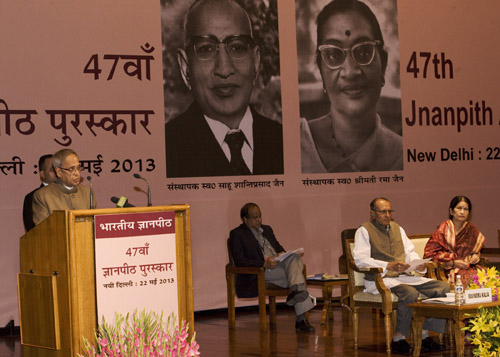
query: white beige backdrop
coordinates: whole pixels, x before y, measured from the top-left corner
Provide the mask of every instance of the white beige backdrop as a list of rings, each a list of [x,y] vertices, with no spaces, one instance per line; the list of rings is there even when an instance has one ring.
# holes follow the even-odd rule
[[[247,181],[270,182],[270,187],[234,187],[246,178],[233,177],[166,179],[164,146],[164,106],[161,27],[163,6],[157,1],[121,0],[55,0],[0,2],[0,100],[0,158],[0,220],[1,224],[0,327],[13,319],[18,324],[16,277],[19,267],[19,237],[24,234],[21,212],[24,195],[39,185],[36,164],[39,155],[57,151],[69,143],[84,161],[102,160],[101,165],[92,165],[82,176],[91,176],[99,207],[112,207],[109,197],[124,195],[135,205],[146,205],[145,181],[135,179],[132,174],[139,173],[150,181],[154,206],[185,202],[191,205],[191,222],[195,310],[202,310],[226,307],[224,267],[227,262],[226,241],[229,230],[239,224],[239,208],[249,200],[261,205],[264,223],[271,225],[281,243],[287,248],[305,247],[308,272],[336,272],[341,251],[340,233],[343,229],[357,226],[368,218],[368,203],[374,196],[383,195],[392,200],[396,220],[411,234],[432,232],[447,215],[447,206],[452,196],[464,193],[474,203],[473,220],[486,236],[488,246],[497,247],[499,193],[500,101],[497,96],[500,73],[496,69],[500,46],[496,40],[500,25],[496,17],[500,4],[494,0],[483,1],[479,5],[465,0],[417,1],[397,1],[399,33],[404,171],[395,172],[316,174],[303,175],[300,170],[299,97],[295,1],[278,0],[285,175],[250,177]],[[458,129],[457,125],[440,125],[437,115],[429,125],[410,125],[404,118],[411,117],[413,100],[416,106],[428,108],[435,114],[446,107],[464,107],[474,118]],[[436,77],[442,67],[429,63],[426,78],[422,77],[425,61],[420,52],[451,60],[453,64],[453,79]],[[468,160],[442,160],[441,150],[474,152]],[[416,78],[406,70],[414,52],[421,70]],[[307,180],[334,179],[334,185],[304,185]],[[140,80],[133,66],[124,67],[128,61],[140,61],[142,71]],[[491,112],[491,122],[482,122],[483,103]],[[373,174],[376,183],[355,183],[359,176],[371,179]],[[117,117],[115,136],[112,113],[122,111]],[[66,113],[66,134],[62,129],[62,113]],[[75,111],[93,111],[93,122],[89,112],[80,112],[78,126]],[[199,189],[187,188],[181,184],[199,184]],[[95,79],[96,59],[101,71]],[[232,191],[219,186],[231,182]],[[473,107],[478,103],[480,110],[469,110]],[[147,62],[151,70],[147,79]],[[134,128],[132,110],[136,112]],[[254,300],[239,303],[255,304]],[[274,180],[284,182],[279,187]]]

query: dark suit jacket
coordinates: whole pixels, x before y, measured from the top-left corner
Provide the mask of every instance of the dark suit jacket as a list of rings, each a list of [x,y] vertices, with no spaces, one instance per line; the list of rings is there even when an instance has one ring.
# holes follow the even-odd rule
[[[168,122],[165,126],[166,158],[167,177],[171,178],[176,177],[234,176],[230,168],[227,158],[215,138],[198,105],[194,101],[185,112]],[[282,125],[259,114],[251,108],[253,119],[254,152],[253,161],[253,174],[258,175],[283,174],[283,140]]]
[[[33,195],[35,191],[44,186],[42,183],[40,186],[29,193],[25,196],[23,206],[23,219],[25,230],[26,232],[32,229],[35,225],[33,221],[33,212],[32,208],[33,204]]]
[[[242,223],[241,225],[230,232],[229,243],[229,247],[236,266],[262,267],[265,260],[261,249],[256,238],[246,224]],[[238,274],[236,281],[236,292],[238,297],[243,298],[258,297],[257,275]],[[263,231],[263,235],[269,242],[278,254],[285,250],[277,240],[271,227],[266,225],[262,225]]]

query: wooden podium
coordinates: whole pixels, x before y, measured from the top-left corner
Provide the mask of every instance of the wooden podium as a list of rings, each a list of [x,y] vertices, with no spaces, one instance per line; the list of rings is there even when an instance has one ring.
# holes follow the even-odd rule
[[[56,211],[49,217],[23,236],[20,241],[20,272],[18,276],[18,294],[20,311],[21,341],[23,348],[23,356],[73,356],[84,351],[82,336],[93,342],[94,330],[97,326],[96,290],[95,277],[94,216],[99,215],[164,211],[175,211],[175,231],[177,270],[178,308],[177,318],[189,322],[191,335],[194,330],[192,271],[190,233],[190,213],[188,204],[168,206]]]

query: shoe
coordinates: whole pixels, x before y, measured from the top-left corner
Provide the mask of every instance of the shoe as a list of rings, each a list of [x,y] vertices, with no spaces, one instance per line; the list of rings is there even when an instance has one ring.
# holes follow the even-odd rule
[[[293,291],[287,296],[286,303],[288,306],[292,306],[296,304],[304,301],[309,297],[309,293],[305,290],[301,290],[303,291]]]
[[[409,354],[411,350],[411,346],[409,344],[405,339],[402,339],[398,341],[392,341],[391,344],[391,351],[392,353]]]
[[[303,320],[295,323],[295,327],[297,332],[313,333],[315,332],[315,328],[311,325],[310,324],[307,319],[305,319]]]
[[[430,336],[422,340],[421,348],[422,352],[426,352],[439,351],[444,350],[444,346],[439,344],[436,342],[435,342]]]

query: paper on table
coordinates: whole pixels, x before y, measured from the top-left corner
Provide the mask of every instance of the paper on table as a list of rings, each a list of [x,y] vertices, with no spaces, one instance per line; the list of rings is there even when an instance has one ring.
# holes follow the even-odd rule
[[[454,304],[455,302],[455,297],[450,295],[450,296],[434,298],[432,298],[421,300],[421,302],[429,302],[427,303],[437,302],[449,304]]]
[[[319,280],[317,281],[326,280],[346,280],[348,279],[348,275],[346,274],[336,274],[318,273],[320,274],[309,275],[307,276],[307,280]]]
[[[287,258],[289,256],[293,254],[300,254],[304,253],[304,249],[303,248],[299,248],[291,251],[288,251],[285,253],[278,256],[273,259],[274,261],[278,261],[280,262]]]
[[[424,264],[431,260],[430,258],[425,258],[427,259],[417,259],[412,261],[408,263],[411,266],[404,272],[410,272],[415,270],[417,266]]]

